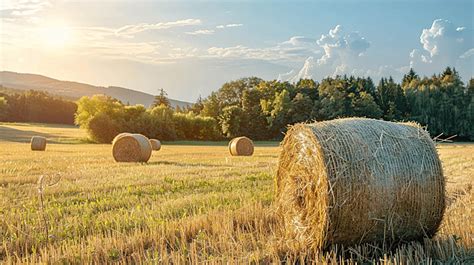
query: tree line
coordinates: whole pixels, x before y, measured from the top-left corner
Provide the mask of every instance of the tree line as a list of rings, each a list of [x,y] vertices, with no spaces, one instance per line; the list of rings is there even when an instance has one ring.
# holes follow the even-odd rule
[[[24,93],[10,93],[0,92],[0,121],[15,122],[30,122],[47,123],[70,124],[74,124],[74,116],[78,106],[73,101],[54,96],[41,91],[30,90]]]
[[[343,117],[357,116],[394,121],[415,121],[426,127],[433,136],[441,134],[448,136],[457,135],[457,139],[474,140],[474,79],[471,78],[468,84],[464,85],[457,71],[453,68],[447,67],[442,73],[428,77],[421,77],[411,68],[399,84],[390,77],[381,79],[376,86],[370,77],[365,78],[350,76],[327,77],[319,82],[309,79],[303,79],[294,84],[288,82],[268,81],[253,77],[229,82],[205,99],[201,99],[189,110],[198,115],[214,118],[218,123],[221,134],[225,137],[229,138],[241,135],[246,135],[256,140],[280,139],[289,125],[307,121],[320,121]]]
[[[91,97],[83,97],[77,102],[78,106],[77,112],[75,118],[75,122],[87,131],[92,140],[101,143],[110,143],[117,134],[124,132],[140,133],[150,138],[156,138],[162,140],[218,140],[222,138],[219,132],[217,120],[211,117],[206,117],[195,114],[191,112],[179,112],[171,108],[168,100],[161,95],[157,96],[154,105],[148,109],[141,105],[125,105],[121,102],[111,97],[103,95],[96,95]]]
[[[302,79],[295,83],[283,82],[274,80],[266,81],[256,77],[250,77],[228,82],[204,99],[199,98],[195,104],[184,109],[171,107],[165,91],[161,89],[150,109],[140,105],[130,106],[108,96],[100,95],[82,98],[75,102],[51,96],[43,92],[31,91],[21,94],[0,94],[0,121],[42,122],[76,124],[87,130],[92,140],[99,142],[110,142],[117,133],[124,132],[141,133],[151,138],[157,138],[161,140],[220,140],[245,135],[255,140],[266,140],[281,139],[288,126],[300,122],[329,120],[334,118],[358,116],[393,121],[415,121],[426,127],[433,137],[440,134],[447,136],[457,135],[458,140],[474,140],[474,81],[473,77],[465,86],[455,68],[447,67],[442,73],[426,77],[420,77],[412,68],[403,78],[399,84],[390,77],[381,79],[376,85],[370,77],[338,76],[325,78],[319,82],[309,79]]]

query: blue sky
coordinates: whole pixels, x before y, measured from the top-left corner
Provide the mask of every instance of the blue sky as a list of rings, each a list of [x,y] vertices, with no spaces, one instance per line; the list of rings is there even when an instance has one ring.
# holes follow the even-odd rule
[[[227,81],[247,76],[294,81],[301,77],[318,79],[337,74],[350,74],[372,77],[376,80],[389,75],[399,78],[411,67],[424,76],[443,70],[447,65],[456,66],[465,81],[474,75],[473,1],[253,1],[175,1],[169,2],[147,1],[17,1],[5,0],[0,4],[1,26],[1,70],[43,74],[56,78],[100,85],[122,86],[154,94],[163,87],[172,98],[193,101],[200,95],[205,96]]]

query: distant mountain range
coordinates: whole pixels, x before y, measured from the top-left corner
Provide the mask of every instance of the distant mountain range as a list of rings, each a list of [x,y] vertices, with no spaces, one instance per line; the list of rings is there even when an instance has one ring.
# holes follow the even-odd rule
[[[0,85],[9,88],[20,90],[31,90],[29,89],[44,91],[54,95],[63,96],[69,98],[77,99],[83,96],[91,96],[97,94],[104,94],[116,98],[124,103],[128,103],[132,105],[141,104],[148,107],[153,103],[154,99],[153,95],[138,91],[125,88],[112,86],[106,87],[97,86],[75,82],[59,80],[36,74],[20,73],[5,71],[0,71]],[[169,99],[172,107],[184,107],[192,104],[192,103],[171,99]]]

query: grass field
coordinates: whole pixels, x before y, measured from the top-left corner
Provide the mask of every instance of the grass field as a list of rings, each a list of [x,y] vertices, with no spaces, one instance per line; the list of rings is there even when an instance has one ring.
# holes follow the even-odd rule
[[[314,252],[282,241],[280,227],[273,208],[274,182],[279,150],[278,143],[270,142],[258,143],[253,157],[230,157],[225,143],[206,143],[184,142],[165,144],[161,151],[153,153],[150,163],[114,163],[111,153],[111,145],[88,144],[85,133],[75,127],[37,124],[0,124],[0,263],[103,263],[110,262],[131,263],[246,263],[301,262],[330,263],[437,263],[474,263],[474,193],[471,188],[474,181],[474,144],[463,143],[441,144],[438,147],[447,179],[448,207],[441,229],[434,239],[402,245],[394,249],[384,250],[370,244],[348,248],[334,247],[324,252]],[[51,140],[45,152],[30,152],[28,141],[32,135],[42,135]],[[43,175],[43,193],[39,192],[38,178]]]

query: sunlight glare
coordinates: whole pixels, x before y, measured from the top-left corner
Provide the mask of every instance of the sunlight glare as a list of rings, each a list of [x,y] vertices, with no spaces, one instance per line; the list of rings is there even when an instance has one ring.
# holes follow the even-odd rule
[[[69,27],[62,25],[56,25],[54,26],[46,27],[42,29],[42,38],[45,44],[48,46],[55,48],[62,48],[64,47],[71,42],[72,36],[72,31]]]

